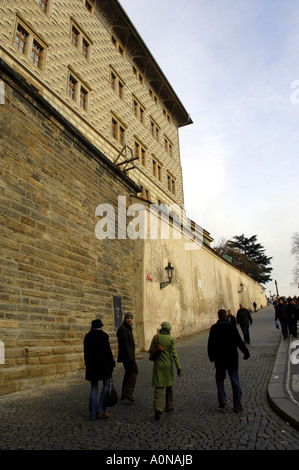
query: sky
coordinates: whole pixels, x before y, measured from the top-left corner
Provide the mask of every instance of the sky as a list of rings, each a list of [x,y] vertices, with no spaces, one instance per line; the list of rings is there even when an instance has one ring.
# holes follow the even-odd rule
[[[276,293],[275,280],[279,295],[299,295],[299,286],[292,286],[295,259],[291,252],[291,236],[299,230],[299,40],[299,0],[153,0],[119,0],[121,4],[192,119],[193,124],[180,129],[180,152],[183,175],[185,211],[190,218],[210,232],[216,246],[221,240],[244,234],[248,238],[257,234],[257,241],[262,244],[271,260],[273,280],[265,285],[267,295]]]

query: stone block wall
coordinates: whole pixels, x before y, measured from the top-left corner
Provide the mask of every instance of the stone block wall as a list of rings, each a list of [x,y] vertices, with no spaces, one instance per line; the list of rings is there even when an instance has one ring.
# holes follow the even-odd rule
[[[0,57],[26,78],[28,82],[39,88],[44,97],[89,140],[113,162],[124,146],[112,136],[112,115],[125,127],[125,143],[134,151],[136,138],[146,151],[146,164],[135,161],[136,169],[130,171],[130,177],[137,183],[149,191],[151,201],[156,203],[160,200],[170,207],[174,202],[183,207],[183,187],[179,145],[178,124],[173,117],[169,123],[163,114],[164,105],[157,92],[157,102],[150,95],[152,65],[146,65],[147,74],[141,83],[133,72],[134,58],[123,41],[124,54],[120,54],[111,41],[112,32],[118,41],[116,30],[119,26],[120,17],[115,1],[92,2],[93,7],[92,14],[87,10],[83,0],[49,0],[47,12],[42,11],[37,0],[3,0],[0,5]],[[16,28],[20,24],[28,34],[28,44],[34,37],[44,46],[42,65],[38,67],[30,61],[30,48],[24,53],[16,48],[15,43]],[[68,96],[68,82],[71,73],[88,93],[87,108],[83,110],[79,103],[78,90],[76,100]],[[111,73],[112,69],[124,85],[122,97],[119,96],[117,86],[114,91],[111,86]],[[134,114],[133,99],[137,99],[144,109],[144,119],[141,124],[139,117]],[[158,143],[152,136],[150,121],[152,117],[160,128],[160,138]],[[153,156],[161,164],[161,181],[153,175],[152,162]],[[168,137],[173,145],[171,158],[166,152],[164,146],[164,136]],[[89,41],[88,57],[83,56],[81,42],[83,36]],[[72,29],[74,25],[79,32],[79,42],[77,48],[72,42]],[[175,194],[168,190],[168,173],[175,178]],[[131,34],[132,40],[137,42],[136,34]],[[125,28],[129,36],[130,25]],[[163,88],[165,84],[159,83],[158,88]],[[138,48],[136,55],[140,55]]]
[[[94,209],[103,202],[116,207],[118,195],[128,196],[138,188],[129,178],[124,175],[63,119],[17,74],[0,62],[1,79],[4,83],[5,101],[0,107],[1,143],[0,184],[0,242],[1,252],[0,275],[0,339],[5,345],[5,363],[0,365],[0,395],[39,385],[75,372],[84,367],[83,356],[83,339],[90,327],[91,319],[101,318],[110,337],[112,348],[116,354],[113,296],[121,297],[123,310],[134,309],[135,302],[134,273],[134,260],[131,240],[100,240],[95,237],[96,218]]]

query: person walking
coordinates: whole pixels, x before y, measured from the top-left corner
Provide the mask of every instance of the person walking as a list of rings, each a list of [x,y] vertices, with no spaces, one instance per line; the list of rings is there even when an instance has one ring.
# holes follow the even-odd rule
[[[91,322],[91,330],[85,335],[84,342],[84,359],[86,368],[85,379],[91,383],[89,402],[90,415],[90,419],[94,420],[98,418],[107,418],[109,417],[105,403],[105,398],[110,386],[110,382],[115,363],[110,346],[108,334],[102,330],[103,324],[99,318]],[[98,400],[98,381],[103,381],[103,386],[99,401]]]
[[[297,338],[297,326],[298,308],[295,299],[288,299],[287,309],[287,313],[289,330],[289,334],[293,336],[293,338]]]
[[[236,322],[238,324],[239,324],[243,334],[244,340],[246,344],[250,344],[250,340],[249,327],[251,323],[252,325],[252,318],[250,313],[248,309],[245,308],[243,304],[240,304],[240,307],[237,313]]]
[[[275,323],[278,319],[281,326],[282,333],[284,341],[289,336],[288,333],[288,325],[287,308],[283,300],[284,299],[279,299],[278,303],[275,307]]]
[[[228,322],[235,326],[236,326],[236,319],[234,315],[232,315],[232,311],[229,309],[227,313],[227,318]]]
[[[238,348],[244,354],[243,359],[248,359],[250,356],[249,352],[238,331],[233,325],[228,322],[226,312],[223,308],[218,311],[218,321],[211,327],[208,340],[208,356],[211,362],[214,362],[216,372],[215,379],[216,377],[217,395],[220,408],[224,408],[226,404],[226,395],[224,383],[227,371],[230,378],[233,395],[233,410],[237,413],[243,410],[242,399],[242,391],[239,380],[238,365]]]
[[[123,322],[117,331],[118,347],[118,357],[117,361],[122,362],[125,370],[122,386],[122,399],[127,399],[131,402],[135,401],[133,395],[137,379],[137,376],[139,372],[135,358],[135,345],[132,326],[133,320],[133,314],[129,312],[125,314]]]
[[[154,403],[155,419],[159,420],[163,412],[163,397],[164,387],[166,390],[166,412],[173,411],[174,407],[174,396],[173,389],[174,381],[173,360],[177,370],[177,375],[180,377],[182,373],[182,367],[176,350],[174,337],[170,336],[170,332],[172,328],[171,324],[165,320],[161,325],[160,333],[157,335],[159,344],[163,347],[163,350],[154,363],[152,377],[152,385],[154,388]],[[153,349],[156,342],[155,336],[154,335],[149,350],[149,354]]]

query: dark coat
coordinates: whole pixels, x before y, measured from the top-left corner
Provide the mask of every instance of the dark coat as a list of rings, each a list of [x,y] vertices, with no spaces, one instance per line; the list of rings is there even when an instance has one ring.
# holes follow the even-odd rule
[[[228,322],[231,324],[236,326],[236,319],[234,315],[228,315],[227,318]]]
[[[118,345],[118,357],[117,362],[125,362],[127,363],[135,361],[135,346],[133,334],[132,327],[130,326],[124,321],[117,331]]]
[[[241,350],[246,358],[250,357],[249,352],[236,327],[231,324],[226,320],[218,320],[217,323],[212,326],[210,330],[208,342],[208,354],[210,361],[215,363],[216,369],[224,369],[233,371],[238,369],[238,348]]]
[[[251,325],[252,323],[252,318],[250,313],[248,309],[244,308],[240,308],[237,313],[237,316],[236,320],[239,325],[242,326],[248,327],[250,323]]]
[[[86,369],[86,373],[85,376],[86,380],[91,381],[105,380],[111,377],[115,364],[109,341],[109,335],[100,329],[91,329],[84,338],[84,357]]]
[[[275,321],[278,319],[283,321],[287,321],[287,308],[285,304],[283,303],[277,303],[279,304],[275,306]]]

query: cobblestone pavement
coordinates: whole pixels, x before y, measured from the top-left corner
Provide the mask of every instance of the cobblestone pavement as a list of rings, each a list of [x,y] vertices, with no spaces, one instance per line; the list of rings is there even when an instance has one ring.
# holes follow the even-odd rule
[[[135,392],[136,403],[119,400],[116,406],[110,409],[110,418],[105,421],[90,421],[88,409],[89,383],[85,381],[83,371],[75,376],[31,390],[24,391],[0,397],[0,450],[104,450],[112,455],[114,451],[128,450],[133,453],[138,450],[158,451],[229,450],[299,450],[299,432],[282,419],[270,408],[267,398],[267,388],[281,337],[280,331],[274,329],[274,309],[270,307],[253,314],[253,324],[250,329],[251,341],[249,348],[251,355],[250,360],[244,361],[240,352],[240,381],[242,386],[244,411],[236,415],[232,410],[230,383],[226,380],[228,403],[224,411],[218,408],[213,364],[209,362],[207,355],[208,330],[176,343],[183,369],[182,377],[175,380],[175,411],[163,414],[159,422],[154,420],[153,407],[153,390],[151,386],[152,363],[148,359],[148,353],[140,353],[137,358],[140,371]],[[123,374],[123,367],[119,365],[114,372],[114,383],[119,393]]]

